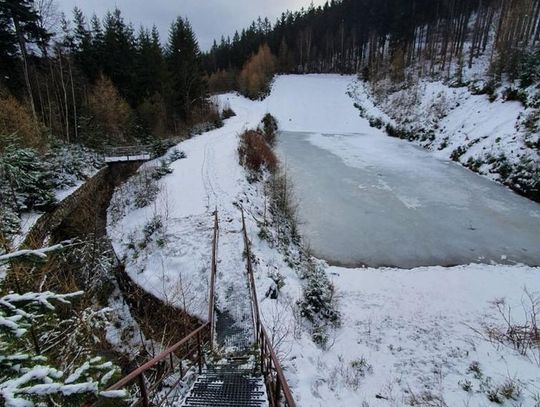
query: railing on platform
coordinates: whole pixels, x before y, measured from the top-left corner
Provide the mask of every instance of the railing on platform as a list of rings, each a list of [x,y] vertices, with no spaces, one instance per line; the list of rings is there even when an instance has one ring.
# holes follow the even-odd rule
[[[111,147],[105,150],[103,153],[104,160],[107,162],[128,161],[134,161],[149,160],[151,157],[151,146],[147,145],[136,145],[134,146],[129,146]]]
[[[251,294],[252,315],[255,329],[255,339],[260,352],[260,361],[261,371],[265,379],[270,407],[279,407],[284,405],[288,407],[297,407],[293,398],[282,368],[273,348],[272,343],[262,323],[259,308],[251,257],[250,242],[247,233],[243,208],[241,208],[243,236],[245,248],[248,278]]]
[[[208,321],[175,344],[134,370],[122,379],[107,389],[107,391],[120,390],[136,381],[139,389],[138,399],[132,402],[131,407],[140,406],[146,407],[164,405],[173,391],[184,378],[187,372],[182,363],[189,358],[197,367],[200,375],[202,371],[204,358],[203,350],[208,344],[213,349],[214,341],[215,315],[215,282],[217,271],[217,246],[219,231],[218,213],[216,208],[214,215],[214,221],[212,245],[212,253],[209,298]],[[159,400],[155,401],[156,391],[162,388],[162,382],[174,372],[178,372],[178,377],[172,385],[167,385],[168,390],[158,395]],[[149,381],[147,375],[151,372],[156,374],[153,380]]]

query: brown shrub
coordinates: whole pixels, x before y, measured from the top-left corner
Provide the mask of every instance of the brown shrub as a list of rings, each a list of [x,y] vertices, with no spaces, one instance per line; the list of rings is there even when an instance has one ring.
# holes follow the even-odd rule
[[[95,121],[110,142],[121,142],[126,141],[130,126],[130,122],[132,113],[129,105],[121,96],[110,79],[102,76],[93,88],[89,97],[89,108],[94,117]]]
[[[253,55],[244,66],[240,74],[238,79],[240,91],[249,98],[256,99],[261,97],[269,92],[269,86],[276,69],[276,59],[267,44],[265,44],[260,46],[257,54]]]
[[[8,136],[14,133],[18,140],[23,146],[37,148],[41,149],[45,144],[47,140],[43,136],[40,124],[35,121],[30,110],[10,94],[0,98],[0,135]],[[0,146],[1,151],[2,146]]]
[[[278,160],[271,148],[265,140],[263,135],[261,132],[253,130],[249,130],[240,135],[240,143],[238,150],[240,164],[246,168],[255,172],[259,172],[264,166],[273,173],[277,168],[278,164]]]

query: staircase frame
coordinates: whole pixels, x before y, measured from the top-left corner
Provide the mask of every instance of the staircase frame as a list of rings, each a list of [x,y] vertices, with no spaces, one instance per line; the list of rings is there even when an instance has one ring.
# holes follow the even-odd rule
[[[243,207],[241,208],[242,226],[246,257],[246,265],[251,296],[252,316],[254,322],[255,332],[255,339],[260,355],[260,368],[265,380],[269,402],[271,407],[279,407],[283,406],[292,407],[297,407],[293,398],[282,368],[271,341],[262,322],[259,307],[251,257],[251,252],[250,241],[248,237]]]

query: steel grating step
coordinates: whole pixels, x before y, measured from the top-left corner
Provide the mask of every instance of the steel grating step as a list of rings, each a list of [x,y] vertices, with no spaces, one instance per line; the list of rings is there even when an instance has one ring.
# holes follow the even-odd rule
[[[208,366],[193,385],[188,396],[182,405],[185,407],[262,407],[267,406],[266,391],[263,378],[256,373],[254,360],[244,357],[230,357],[225,362]]]

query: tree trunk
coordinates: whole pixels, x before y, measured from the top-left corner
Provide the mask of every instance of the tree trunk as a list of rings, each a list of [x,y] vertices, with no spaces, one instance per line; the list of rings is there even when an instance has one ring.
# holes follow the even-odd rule
[[[78,125],[77,108],[75,95],[72,66],[69,57],[68,58],[68,68],[70,77],[71,91],[73,110],[74,130],[75,140],[78,140]]]
[[[28,65],[28,57],[26,47],[26,42],[23,34],[20,28],[20,23],[16,17],[12,16],[12,20],[14,24],[15,29],[18,40],[22,58],[24,75],[27,90],[34,120],[37,122],[37,115],[33,95],[30,79]]]
[[[65,119],[66,135],[66,139],[68,143],[70,140],[69,113],[69,108],[67,92],[64,78],[62,62],[62,55],[60,51],[58,51],[59,70],[61,83],[63,94],[63,99],[65,111]]]

